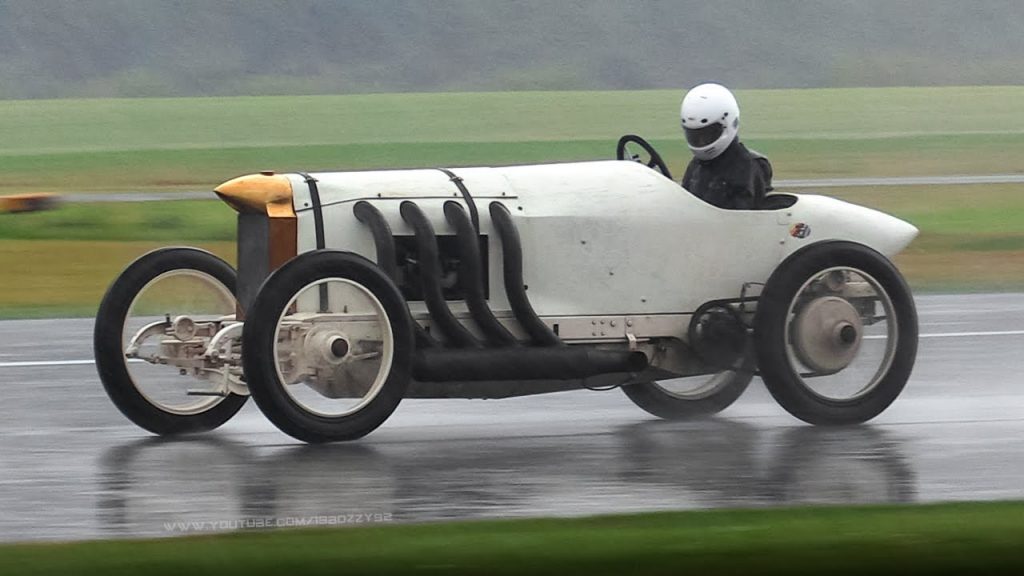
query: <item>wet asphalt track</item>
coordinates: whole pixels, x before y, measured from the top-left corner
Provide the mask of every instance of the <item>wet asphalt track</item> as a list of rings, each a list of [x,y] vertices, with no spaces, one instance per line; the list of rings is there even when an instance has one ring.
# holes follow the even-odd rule
[[[758,381],[737,404],[708,422],[661,423],[632,405],[620,391],[567,393],[501,401],[406,401],[381,429],[358,443],[315,447],[301,445],[274,429],[251,404],[221,431],[186,440],[161,441],[128,423],[106,398],[90,363],[91,331],[91,321],[0,321],[0,540],[104,538],[182,533],[176,522],[191,522],[190,531],[263,524],[342,523],[552,515],[577,515],[648,510],[823,503],[911,502],[1024,498],[1024,294],[1002,295],[925,296],[918,299],[923,337],[915,373],[903,396],[872,424],[848,429],[820,429],[800,424],[777,407]]]

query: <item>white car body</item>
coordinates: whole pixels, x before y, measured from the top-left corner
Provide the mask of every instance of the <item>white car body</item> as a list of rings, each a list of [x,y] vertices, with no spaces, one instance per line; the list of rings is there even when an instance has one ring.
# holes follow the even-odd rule
[[[707,204],[656,171],[631,161],[601,161],[520,166],[459,168],[450,170],[461,179],[480,209],[480,234],[495,237],[486,206],[497,201],[510,210],[523,243],[523,275],[534,310],[549,325],[561,324],[563,338],[624,339],[627,320],[646,325],[655,333],[636,333],[637,337],[680,335],[689,314],[708,301],[740,298],[745,286],[755,291],[787,256],[811,243],[833,240],[857,241],[890,258],[908,245],[919,232],[913,225],[884,213],[824,196],[794,194],[792,206],[771,210],[726,210]],[[376,258],[373,237],[352,216],[354,203],[366,199],[381,211],[397,236],[414,234],[398,213],[401,202],[413,199],[428,216],[438,234],[454,234],[443,215],[444,202],[464,200],[447,174],[434,169],[309,173],[316,182],[323,214],[326,247],[355,252],[372,260]],[[298,252],[316,250],[314,210],[306,175],[289,174],[298,226]],[[498,242],[489,242],[489,286],[502,287],[501,248]],[[491,289],[489,303],[497,317],[511,317],[504,290]],[[421,323],[430,324],[423,302],[410,302],[411,311]],[[467,317],[465,306],[453,301],[451,308],[458,317]],[[590,319],[603,318],[606,322],[600,330],[591,330]],[[621,317],[614,330],[608,323]]]

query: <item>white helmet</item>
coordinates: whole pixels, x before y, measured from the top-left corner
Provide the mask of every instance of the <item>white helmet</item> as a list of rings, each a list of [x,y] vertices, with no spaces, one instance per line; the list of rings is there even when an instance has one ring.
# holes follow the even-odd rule
[[[717,157],[731,144],[738,134],[739,108],[736,100],[732,93],[721,84],[707,83],[695,87],[686,94],[681,105],[681,123],[686,136],[688,146],[696,158],[703,160],[709,160]]]

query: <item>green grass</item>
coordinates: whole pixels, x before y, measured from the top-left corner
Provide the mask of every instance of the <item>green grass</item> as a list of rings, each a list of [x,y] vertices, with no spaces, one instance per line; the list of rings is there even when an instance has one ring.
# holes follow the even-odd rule
[[[1001,249],[1010,244],[1017,244],[1024,235],[1024,185],[1000,184],[996,185],[948,185],[892,187],[856,187],[823,189],[821,193],[887,212],[910,221],[921,229],[922,235],[914,246],[930,250],[951,250],[968,249],[975,243],[974,249]],[[994,244],[988,242],[998,239]]]
[[[0,283],[0,318],[93,316],[107,287],[132,260],[148,251],[179,242],[32,240],[1,240],[0,245],[0,270],[4,271]],[[230,262],[235,262],[235,247],[233,242],[196,242],[192,244],[212,251]]]
[[[679,90],[598,92],[528,92],[159,99],[6,101],[0,108],[4,137],[0,143],[0,192],[208,188],[234,175],[263,169],[302,170],[517,163],[611,157],[617,137],[628,132],[641,134],[656,143],[678,173],[688,158],[678,126]],[[1020,170],[1017,151],[1024,147],[1024,86],[739,91],[743,111],[742,138],[772,157],[779,178],[1012,172]]]
[[[0,150],[5,155],[51,152],[373,143],[499,142],[601,140],[632,130],[655,139],[678,137],[679,90],[637,91],[448,93],[215,98],[6,101],[0,112],[0,120],[6,131]],[[738,91],[743,110],[743,131],[751,139],[783,139],[840,140],[889,136],[1024,132],[1024,87],[898,88]]]
[[[1019,574],[1024,572],[1024,503],[989,503],[901,507],[819,508],[668,513],[559,520],[489,521],[242,533],[161,540],[9,545],[0,546],[0,573],[29,575],[64,574],[230,575],[235,574],[399,574],[422,573],[465,574],[785,574]]]
[[[35,240],[90,240],[184,242],[235,241],[236,213],[227,205],[218,201],[183,200],[173,201],[110,203],[68,203],[54,210],[30,213],[0,214],[0,239]]]
[[[614,141],[528,141],[524,142],[488,142],[298,145],[292,146],[162,150],[100,151],[19,155],[2,159],[7,175],[0,188],[40,191],[67,190],[79,191],[102,190],[210,189],[236,175],[270,168],[281,172],[373,169],[429,166],[494,165],[608,158],[614,154]]]

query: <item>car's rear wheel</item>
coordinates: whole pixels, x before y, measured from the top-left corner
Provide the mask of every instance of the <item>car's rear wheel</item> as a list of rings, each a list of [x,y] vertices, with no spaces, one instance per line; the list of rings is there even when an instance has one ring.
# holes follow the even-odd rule
[[[691,375],[625,386],[623,390],[634,403],[651,414],[667,420],[688,420],[717,414],[735,402],[747,388],[755,372],[753,348],[749,329],[742,311],[721,302],[710,302],[697,310],[691,319],[686,340],[668,339],[655,344],[651,364],[670,373]]]
[[[146,254],[131,263],[111,285],[100,304],[94,329],[94,353],[100,379],[108,395],[121,412],[137,425],[156,434],[169,435],[212,430],[230,419],[246,401],[247,396],[231,391],[242,389],[240,370],[226,363],[211,371],[199,360],[215,334],[226,324],[234,322],[237,305],[235,296],[236,276],[231,266],[212,254],[195,248],[163,248]],[[225,350],[225,358],[233,353]]]
[[[404,299],[392,281],[374,263],[351,253],[322,250],[299,255],[272,274],[265,282],[254,301],[243,335],[243,360],[252,396],[265,415],[285,433],[310,443],[350,440],[364,436],[384,422],[401,402],[410,381],[413,343],[412,325]]]
[[[856,424],[872,419],[886,409],[899,395],[910,376],[916,355],[918,332],[917,317],[912,296],[903,278],[888,259],[868,247],[848,242],[829,242],[811,246],[791,256],[772,274],[759,299],[754,332],[759,370],[770,393],[790,413],[806,422],[822,425]]]
[[[653,415],[666,420],[684,420],[709,416],[720,412],[735,402],[745,391],[753,376],[753,371],[740,371],[728,370],[709,375],[696,376],[628,385],[623,387],[624,393],[639,407]]]

